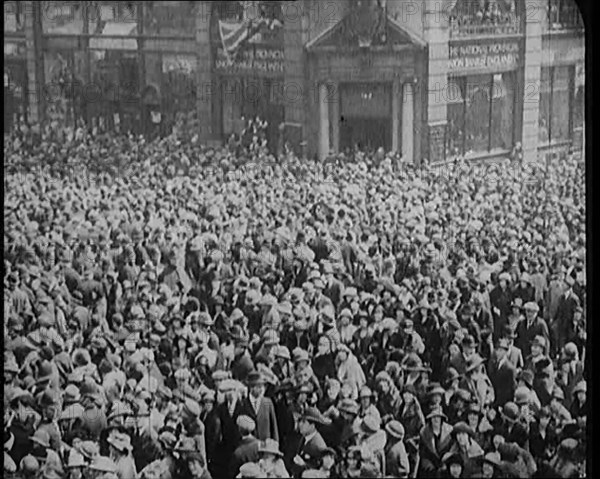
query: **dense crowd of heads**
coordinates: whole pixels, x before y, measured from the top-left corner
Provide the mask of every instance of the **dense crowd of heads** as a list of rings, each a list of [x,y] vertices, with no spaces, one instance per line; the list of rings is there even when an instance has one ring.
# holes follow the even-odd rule
[[[69,132],[43,131],[36,137],[5,136],[4,323],[5,475],[47,478],[416,477],[584,477],[586,449],[586,285],[584,168],[575,158],[530,167],[509,161],[477,168],[458,162],[440,168],[407,166],[381,152],[333,158],[328,165],[289,154],[274,158],[263,148],[207,148],[194,139],[145,141],[142,137],[91,134],[83,129]]]

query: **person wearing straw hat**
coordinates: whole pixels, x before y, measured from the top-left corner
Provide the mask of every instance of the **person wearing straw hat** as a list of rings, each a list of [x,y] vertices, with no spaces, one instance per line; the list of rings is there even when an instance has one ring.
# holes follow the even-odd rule
[[[447,422],[447,417],[440,406],[433,408],[428,414],[426,418],[427,423],[420,433],[418,447],[420,458],[417,477],[426,477],[437,472],[442,465],[442,457],[444,453],[450,445],[451,440],[452,428]]]
[[[265,441],[261,442],[258,451],[260,457],[258,464],[263,472],[264,476],[262,477],[273,478],[288,478],[290,477],[285,467],[283,460],[283,455],[279,448],[279,444],[277,441],[270,439],[266,439]]]
[[[387,475],[400,478],[405,478],[409,477],[410,469],[409,459],[404,442],[404,427],[399,421],[393,420],[385,424],[385,430],[388,436],[388,438],[385,449],[386,465],[385,470]]]
[[[130,436],[117,430],[112,430],[108,437],[107,442],[110,447],[110,458],[116,463],[116,473],[120,479],[127,479],[138,476],[135,463],[131,453],[133,449],[131,444],[131,440]]]

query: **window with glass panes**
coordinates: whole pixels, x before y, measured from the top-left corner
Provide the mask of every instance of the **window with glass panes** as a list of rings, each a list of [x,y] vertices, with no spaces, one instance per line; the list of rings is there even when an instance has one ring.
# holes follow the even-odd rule
[[[450,78],[446,92],[447,112],[448,125],[446,143],[447,155],[459,155],[467,153],[486,153],[496,151],[503,151],[512,149],[514,141],[515,83],[515,72],[505,72],[496,74],[484,74]]]
[[[547,144],[567,141],[571,139],[573,112],[573,88],[574,66],[554,66],[541,69],[538,139],[543,144]]]

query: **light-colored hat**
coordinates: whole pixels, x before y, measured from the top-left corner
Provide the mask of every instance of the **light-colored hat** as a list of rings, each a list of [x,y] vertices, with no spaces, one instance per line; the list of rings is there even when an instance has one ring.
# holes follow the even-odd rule
[[[254,420],[250,417],[246,415],[241,415],[236,419],[236,424],[238,428],[242,428],[249,431],[254,431],[256,428],[256,424]]]
[[[259,453],[263,453],[272,454],[283,458],[283,453],[279,449],[279,443],[273,439],[267,438],[259,447]]]

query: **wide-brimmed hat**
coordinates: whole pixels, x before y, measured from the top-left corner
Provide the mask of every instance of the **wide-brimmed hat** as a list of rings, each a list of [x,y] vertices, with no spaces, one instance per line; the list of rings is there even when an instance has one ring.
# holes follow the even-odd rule
[[[274,356],[280,358],[285,359],[289,361],[291,360],[291,355],[289,350],[287,346],[280,345],[275,348],[274,352]]]
[[[131,439],[129,435],[120,432],[114,429],[109,436],[107,440],[108,444],[112,445],[116,449],[122,452],[127,451],[132,451]]]
[[[494,466],[500,468],[502,463],[500,454],[497,452],[490,452],[482,456],[481,460],[482,462],[486,462]]]
[[[30,440],[35,443],[45,448],[50,448],[50,436],[48,432],[44,429],[37,429],[34,434],[34,435],[30,437]]]
[[[89,466],[90,471],[91,470],[109,473],[115,473],[117,470],[117,466],[115,462],[111,459],[105,456],[97,456],[92,462]]]
[[[6,359],[5,357],[4,366],[4,371],[9,373],[18,374],[20,370],[16,360],[14,356],[13,355],[9,355]]]
[[[447,385],[451,383],[455,380],[461,378],[461,376],[455,368],[451,367],[449,367],[444,378],[444,379],[443,383]]]
[[[577,383],[572,392],[573,394],[574,395],[580,392],[586,392],[587,394],[587,383],[585,380]]]
[[[310,361],[310,357],[308,351],[305,350],[300,348],[295,348],[292,353],[294,363],[296,363],[302,361]]]
[[[445,390],[439,383],[430,383],[430,388],[428,392],[428,396],[439,395],[444,395],[446,391]]]
[[[429,420],[435,417],[440,417],[447,421],[448,419],[441,406],[433,406],[427,415],[425,420]]]
[[[373,396],[373,392],[372,391],[368,386],[365,386],[361,388],[359,394],[359,398],[367,397],[371,398]]]
[[[255,370],[250,372],[247,376],[247,382],[249,386],[264,385],[265,383],[265,379],[263,375],[258,371]]]
[[[531,342],[531,346],[536,346],[540,347],[544,352],[546,349],[547,343],[545,337],[538,335],[534,337],[534,338]]]
[[[514,397],[514,401],[517,405],[521,405],[528,404],[531,402],[531,393],[529,389],[527,387],[521,386],[522,387],[518,387],[515,391]]]
[[[279,457],[283,457],[283,453],[279,449],[279,443],[272,439],[268,438],[260,444],[258,452],[262,454],[271,454],[275,455]]]
[[[519,372],[517,376],[517,380],[523,380],[528,387],[531,388],[533,387],[534,375],[532,371],[528,369],[524,369]]]
[[[476,353],[467,359],[466,363],[465,372],[468,373],[474,370],[485,362],[484,358],[483,358],[478,354]]]
[[[264,477],[265,474],[261,467],[258,464],[251,462],[242,465],[239,470],[239,474],[235,478],[244,479],[248,479],[259,478]]]
[[[86,467],[86,462],[84,456],[79,452],[75,449],[71,449],[69,452],[68,459],[66,467],[69,468]]]
[[[519,407],[514,402],[510,401],[503,406],[501,412],[501,416],[506,420],[510,422],[516,422],[519,418]]]
[[[339,404],[337,409],[341,412],[343,412],[354,415],[358,415],[359,411],[359,405],[354,400],[350,399],[343,399]]]
[[[302,420],[310,422],[316,424],[327,425],[331,422],[321,414],[319,410],[314,407],[307,407],[302,414],[298,416],[298,420]]]
[[[474,432],[472,428],[465,422],[463,421],[459,421],[461,422],[456,423],[453,428],[452,433],[455,437],[458,434],[463,433],[467,434],[471,437],[474,437]]]
[[[386,424],[385,429],[387,433],[391,436],[396,439],[402,439],[405,435],[405,431],[404,427],[400,422],[396,420],[392,420]]]
[[[373,434],[379,431],[381,427],[381,421],[378,417],[371,414],[367,414],[363,419],[361,423],[361,430],[368,434]]]

